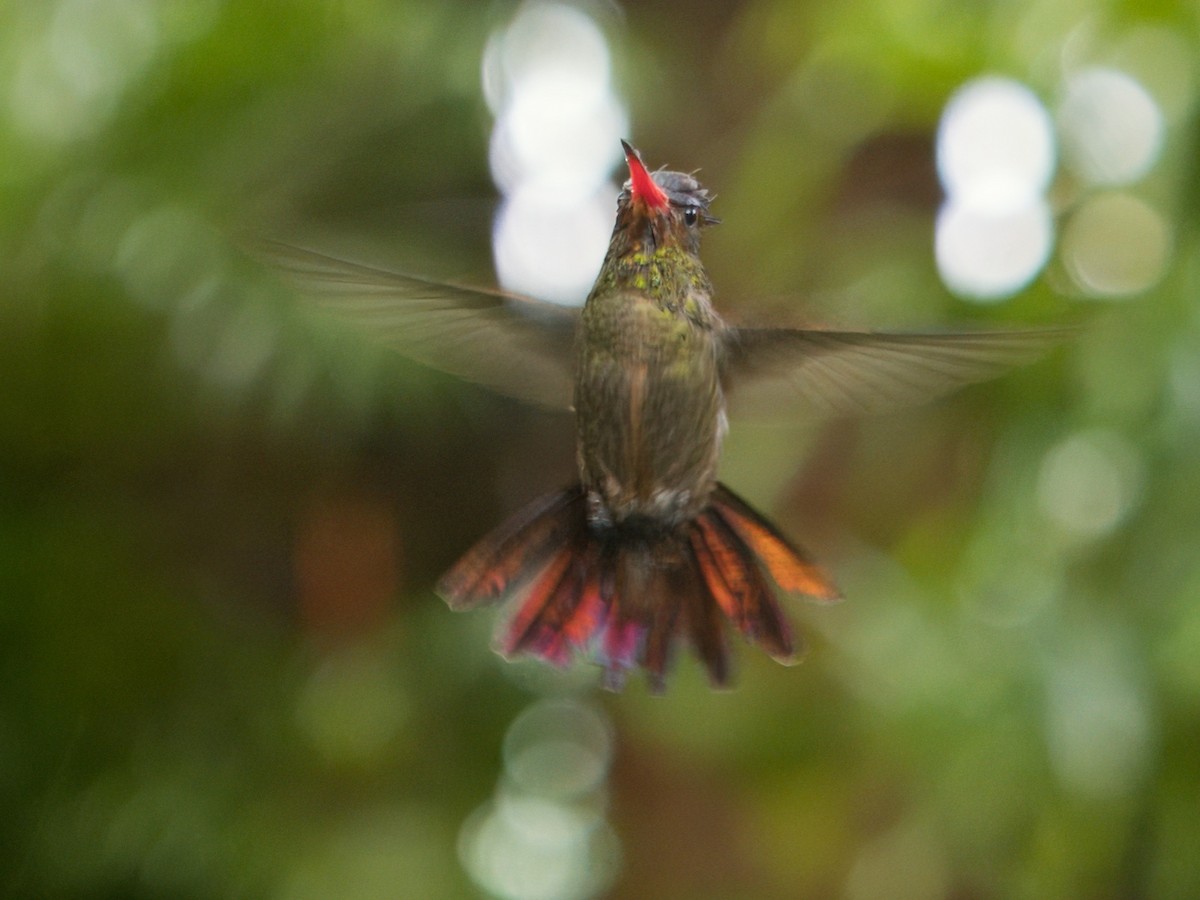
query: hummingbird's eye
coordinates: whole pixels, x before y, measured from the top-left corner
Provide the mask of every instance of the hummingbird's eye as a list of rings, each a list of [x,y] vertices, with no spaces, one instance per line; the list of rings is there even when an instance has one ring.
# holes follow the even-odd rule
[[[690,227],[697,224],[699,217],[699,213],[697,208],[693,206],[687,206],[684,211],[684,220],[686,225]]]

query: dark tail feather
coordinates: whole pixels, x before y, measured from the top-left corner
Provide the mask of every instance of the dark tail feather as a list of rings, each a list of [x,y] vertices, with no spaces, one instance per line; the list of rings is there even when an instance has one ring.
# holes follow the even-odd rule
[[[729,650],[726,632],[722,618],[723,611],[713,600],[703,581],[703,574],[693,557],[691,564],[678,570],[679,582],[676,587],[676,596],[680,598],[691,641],[696,653],[705,666],[713,687],[724,687],[729,684],[730,678]]]
[[[497,649],[508,658],[525,652],[560,666],[568,664],[577,651],[584,650],[605,667],[607,687],[619,690],[629,670],[639,665],[646,670],[652,689],[662,689],[678,635],[690,641],[716,687],[728,684],[730,674],[728,644],[722,617],[781,662],[794,659],[793,636],[763,570],[782,588],[828,602],[838,598],[837,589],[818,567],[739,497],[719,485],[709,506],[693,521],[671,531],[617,525],[598,529],[588,525],[586,491],[577,486],[535,502],[472,548],[440,581],[439,590],[453,609],[466,609],[516,593],[515,607],[497,633]]]
[[[659,691],[664,690],[666,673],[672,660],[676,634],[681,629],[680,620],[687,617],[686,604],[699,586],[687,583],[691,568],[681,565],[665,566],[656,557],[655,548],[651,543],[638,548],[640,560],[626,560],[626,567],[636,566],[650,576],[640,600],[637,594],[627,590],[618,595],[628,610],[642,609],[646,624],[645,645],[641,663],[647,674],[652,690]]]
[[[437,590],[453,610],[464,610],[495,601],[528,578],[556,551],[567,545],[569,536],[579,529],[584,519],[584,493],[580,485],[540,498],[527,506],[472,547],[439,581]]]

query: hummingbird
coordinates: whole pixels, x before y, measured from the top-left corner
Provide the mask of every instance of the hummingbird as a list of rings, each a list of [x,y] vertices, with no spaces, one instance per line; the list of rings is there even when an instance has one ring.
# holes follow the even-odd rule
[[[528,401],[575,411],[578,482],[534,501],[476,543],[441,578],[436,589],[453,610],[469,610],[510,598],[510,608],[497,627],[495,646],[507,659],[526,654],[563,667],[582,654],[602,666],[604,686],[619,691],[631,671],[642,668],[652,690],[661,691],[678,643],[690,644],[715,688],[731,682],[729,635],[733,630],[783,664],[795,661],[797,641],[776,595],[780,592],[827,604],[842,598],[830,575],[770,521],[718,480],[718,464],[729,415],[757,402],[781,411],[863,412],[920,402],[1034,359],[1064,334],[1060,329],[1035,329],[909,333],[736,326],[725,323],[713,305],[714,289],[699,255],[702,232],[720,221],[710,213],[711,195],[690,173],[647,169],[638,151],[622,140],[629,176],[618,196],[615,225],[599,274],[581,310],[510,293],[438,282],[276,244],[270,259],[340,316],[358,321],[369,333],[418,361]]]

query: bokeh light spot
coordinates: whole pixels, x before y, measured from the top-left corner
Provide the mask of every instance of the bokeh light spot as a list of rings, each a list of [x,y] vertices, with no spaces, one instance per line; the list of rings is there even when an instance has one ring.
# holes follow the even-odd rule
[[[1023,84],[997,77],[983,77],[965,85],[951,98],[943,113],[937,139],[938,170],[947,198],[936,223],[935,256],[942,279],[951,290],[970,299],[994,301],[1011,295],[1027,285],[1044,267],[1053,243],[1053,220],[1044,195],[1054,171],[1056,156],[1051,118],[1038,98]]]
[[[81,97],[115,95],[126,79],[149,61],[158,42],[159,34],[153,5],[145,0],[60,0],[49,37],[52,55],[63,78]]]
[[[610,59],[606,40],[591,18],[577,8],[555,3],[526,4],[504,30],[492,36],[485,51],[483,62],[483,92],[493,114],[500,115],[511,98],[514,87],[530,78],[568,79],[577,85],[584,85],[584,91],[607,92],[610,73]]]
[[[505,769],[494,800],[480,807],[464,822],[459,841],[459,858],[471,878],[490,895],[513,900],[581,900],[601,894],[615,879],[620,863],[620,843],[605,817],[605,789],[612,750],[611,726],[599,711],[569,698],[536,702],[520,714],[508,728],[503,745]]]
[[[59,0],[43,41],[30,42],[19,62],[9,97],[14,120],[29,135],[53,141],[64,141],[82,137],[93,131],[113,112],[126,86],[136,78],[153,59],[161,38],[155,5],[145,0]]]
[[[1067,81],[1065,95],[1059,107],[1058,118],[1065,158],[1070,166],[1085,182],[1098,185],[1128,184],[1143,176],[1156,162],[1161,152],[1164,136],[1164,125],[1161,111],[1155,101],[1140,83],[1126,73],[1110,68],[1095,67],[1075,73]]]
[[[624,111],[607,90],[599,90],[588,80],[558,77],[553,71],[534,71],[521,85],[493,135],[493,176],[502,191],[512,190],[527,181],[551,184],[557,191],[585,195],[605,179],[606,172],[620,156],[619,144],[610,138],[627,130],[627,120]]]
[[[614,202],[611,191],[605,187],[589,198],[566,201],[533,185],[520,187],[505,199],[497,215],[493,237],[497,271],[502,284],[545,299],[566,304],[581,304],[603,258],[610,233]]]
[[[943,207],[936,222],[935,253],[939,271],[947,287],[959,294],[976,300],[995,301],[1011,295],[1029,283],[1045,265],[1053,243],[1053,223],[1051,213],[1045,201],[1035,198],[1025,206],[1000,214],[986,214],[969,205],[961,205],[952,198]]]
[[[573,701],[545,701],[526,710],[514,721],[507,734],[504,746],[506,773],[514,784],[531,793],[559,797],[573,797],[595,789],[606,777],[611,757],[611,738],[606,722],[592,710]]]
[[[354,765],[369,765],[391,746],[406,721],[411,704],[404,690],[400,676],[381,650],[362,646],[355,646],[330,655],[313,673],[301,691],[296,704],[296,721],[311,745],[325,760],[333,764]]]
[[[619,140],[628,129],[628,116],[610,84],[610,61],[606,39],[597,24],[580,9],[556,3],[524,4],[511,24],[491,36],[482,64],[483,90],[496,119],[489,152],[492,176],[505,198],[494,225],[493,246],[498,277],[505,288],[562,303],[581,304],[602,260],[611,225],[613,192],[608,186],[608,175],[620,156]]]
[[[611,882],[616,873],[619,855],[615,833],[595,811],[566,806],[545,799],[501,795],[495,804],[481,808],[464,825],[460,841],[460,856],[469,875],[491,895],[509,900],[582,900],[599,895]]]
[[[117,247],[115,265],[131,297],[149,308],[168,309],[198,303],[202,295],[211,295],[219,283],[223,268],[222,245],[215,231],[190,209],[167,204],[145,214],[133,222],[121,237]]]
[[[1160,280],[1170,259],[1171,237],[1168,226],[1159,213],[1142,200],[1123,191],[1092,196],[1076,210],[1064,228],[1061,251],[1064,265],[1077,286],[1087,294],[1097,297],[1117,297],[1146,291]]]
[[[259,304],[245,303],[231,316],[216,345],[204,372],[209,378],[223,387],[232,391],[244,390],[257,380],[273,357],[278,343],[278,323],[267,308]]]
[[[1071,436],[1054,447],[1043,460],[1038,483],[1038,500],[1043,514],[1072,534],[1082,538],[1096,538],[1110,533],[1127,517],[1139,498],[1142,479],[1142,464],[1134,448],[1118,434],[1104,430],[1092,430]]]
[[[987,77],[966,84],[951,99],[944,110],[937,137],[937,165],[942,184],[957,206],[991,214],[1004,214],[1027,209],[1046,189],[1054,170],[1056,154],[1051,120],[1040,100],[1024,85],[1007,79]]]
[[[1119,796],[1132,790],[1145,771],[1151,732],[1150,716],[1140,689],[1131,675],[1129,661],[1110,640],[1086,636],[1050,671],[1047,713],[1047,736],[1051,762],[1063,783],[1085,795],[1097,797]]]

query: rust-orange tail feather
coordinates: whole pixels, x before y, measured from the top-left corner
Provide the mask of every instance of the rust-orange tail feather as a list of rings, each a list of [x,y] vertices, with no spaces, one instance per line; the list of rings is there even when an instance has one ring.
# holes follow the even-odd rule
[[[792,632],[767,576],[782,590],[828,603],[841,596],[829,578],[801,551],[744,501],[719,484],[708,505],[695,520],[673,529],[642,520],[600,527],[588,523],[586,491],[578,485],[536,501],[475,545],[440,581],[438,590],[454,610],[469,609],[515,594],[515,607],[497,631],[497,647],[507,657],[528,653],[562,667],[579,652],[589,654],[605,668],[605,686],[619,690],[629,670],[641,666],[655,689],[662,688],[678,637],[686,638],[702,661],[714,686],[726,685],[731,677],[725,620],[779,661],[790,662],[795,652]]]

